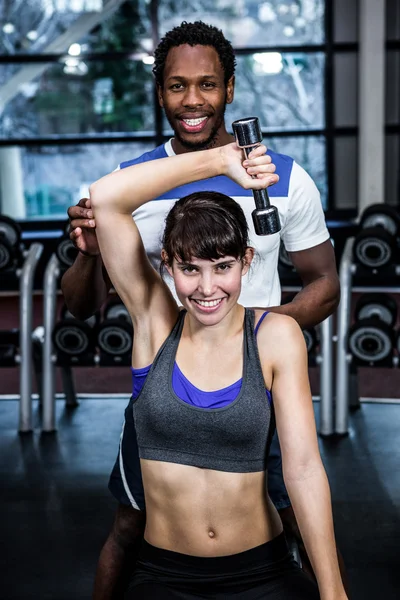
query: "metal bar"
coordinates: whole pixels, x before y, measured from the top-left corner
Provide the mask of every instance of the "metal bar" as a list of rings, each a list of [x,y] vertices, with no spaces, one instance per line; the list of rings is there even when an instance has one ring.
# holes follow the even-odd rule
[[[331,315],[321,323],[321,350],[320,373],[320,416],[319,431],[322,436],[328,436],[334,434],[333,409],[333,319]]]
[[[35,243],[29,247],[20,275],[20,305],[19,309],[20,327],[20,393],[19,416],[19,433],[31,432],[33,428],[32,417],[32,315],[33,311],[32,302],[33,284],[35,271],[43,250],[43,244]]]
[[[359,7],[359,29],[360,33],[359,50],[359,127],[358,160],[359,169],[358,180],[358,210],[360,215],[369,205],[384,202],[385,198],[384,192],[385,142],[384,136],[385,116],[385,26],[386,4],[385,0],[360,0]]]
[[[72,370],[70,366],[65,365],[61,367],[61,372],[63,387],[65,394],[66,406],[71,408],[80,405],[77,399],[76,394],[74,383]]]
[[[336,405],[335,432],[342,435],[348,433],[349,391],[349,361],[347,349],[347,336],[350,324],[351,312],[351,305],[352,283],[354,267],[352,261],[352,249],[354,238],[349,238],[346,243],[340,265],[339,274],[341,289],[341,298],[338,310],[337,339],[337,357],[336,366],[337,370],[336,391]]]
[[[42,432],[51,432],[56,430],[55,417],[55,368],[53,358],[53,353],[52,334],[55,324],[57,283],[60,272],[59,263],[56,255],[52,255],[45,269],[43,290],[44,294],[43,319],[44,328],[43,361],[43,372],[42,376],[43,380],[42,399]]]

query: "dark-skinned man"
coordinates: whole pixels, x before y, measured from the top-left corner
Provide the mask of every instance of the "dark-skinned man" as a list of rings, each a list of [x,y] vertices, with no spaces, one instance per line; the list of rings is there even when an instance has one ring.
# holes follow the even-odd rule
[[[251,244],[255,247],[258,258],[250,276],[245,278],[240,302],[245,306],[267,307],[271,310],[290,315],[304,328],[318,324],[334,311],[339,301],[339,285],[334,254],[325,222],[319,194],[314,183],[305,171],[289,157],[270,152],[270,171],[279,175],[279,182],[268,190],[279,210],[282,227],[281,233],[265,237],[255,236],[251,215],[254,205],[252,194],[240,188],[223,176],[174,189],[165,197],[155,199],[133,214],[152,264],[158,269],[160,258],[160,236],[166,214],[177,198],[200,189],[224,192],[240,203],[249,222]],[[233,101],[235,60],[231,45],[217,28],[197,22],[185,23],[166,34],[155,52],[154,72],[159,100],[174,132],[174,138],[156,149],[120,166],[124,168],[135,163],[206,148],[222,146],[234,140],[226,128],[224,117],[226,105]],[[132,411],[128,404],[117,460],[110,478],[110,490],[119,502],[113,527],[100,555],[93,596],[93,600],[108,600],[122,597],[127,574],[134,569],[135,555],[145,529],[145,505]],[[83,199],[68,211],[71,225],[71,239],[80,251],[74,264],[62,278],[62,289],[69,310],[78,318],[85,319],[97,311],[106,299],[111,284],[103,266],[96,238],[95,224],[89,200]],[[268,491],[281,516],[285,529],[293,531],[301,544],[301,540],[283,481],[279,444],[274,438],[268,468]],[[280,306],[280,287],[277,266],[281,238],[304,286],[291,303]]]

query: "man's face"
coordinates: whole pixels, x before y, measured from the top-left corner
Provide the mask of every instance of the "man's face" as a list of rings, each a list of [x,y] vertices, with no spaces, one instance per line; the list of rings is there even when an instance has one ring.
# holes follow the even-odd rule
[[[165,109],[165,113],[178,141],[186,150],[197,150],[219,145],[226,142],[218,139],[223,135],[227,136],[224,121],[225,104],[233,102],[233,76],[225,85],[224,80],[224,72],[217,53],[213,47],[197,45],[192,47],[186,44],[171,49],[167,57],[164,72],[164,83],[163,88],[158,88],[160,105]]]

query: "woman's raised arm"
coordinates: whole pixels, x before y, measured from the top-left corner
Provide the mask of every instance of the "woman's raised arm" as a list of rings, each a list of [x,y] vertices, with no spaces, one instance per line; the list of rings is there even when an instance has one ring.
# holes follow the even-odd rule
[[[149,314],[153,315],[174,313],[176,306],[168,289],[149,262],[138,230],[133,221],[131,214],[140,206],[169,190],[187,183],[220,175],[226,175],[247,189],[266,187],[278,181],[278,176],[273,174],[275,169],[269,156],[265,155],[266,148],[262,145],[252,152],[248,160],[249,174],[243,166],[243,152],[234,144],[204,151],[192,152],[135,165],[109,174],[94,183],[90,187],[90,197],[96,225],[97,236],[104,264],[114,286],[130,313],[134,322],[141,320]]]

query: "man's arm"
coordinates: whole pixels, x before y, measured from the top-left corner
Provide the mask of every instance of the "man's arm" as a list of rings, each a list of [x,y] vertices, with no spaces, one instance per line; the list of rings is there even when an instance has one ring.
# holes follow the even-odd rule
[[[83,320],[87,319],[100,309],[104,302],[111,287],[111,283],[102,262],[101,256],[85,256],[79,252],[74,264],[66,271],[61,280],[61,288],[68,310],[77,318]]]
[[[132,573],[143,538],[146,518],[145,512],[120,504],[118,507],[112,529],[103,547],[99,558],[94,585],[92,600],[118,600],[122,597]]]
[[[70,221],[70,236],[71,240],[79,251],[78,255],[74,263],[64,274],[61,281],[61,287],[68,310],[77,318],[84,320],[93,315],[103,304],[111,287],[111,283],[103,264],[97,240],[90,199],[82,198],[77,205],[69,208],[68,213]]]
[[[309,249],[296,252],[288,252],[291,261],[302,281],[304,287],[295,297],[292,302],[280,306],[269,308],[273,312],[289,315],[296,320],[302,329],[314,326],[321,322],[334,312],[340,301],[340,287],[334,252],[330,239],[321,244]]]

